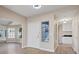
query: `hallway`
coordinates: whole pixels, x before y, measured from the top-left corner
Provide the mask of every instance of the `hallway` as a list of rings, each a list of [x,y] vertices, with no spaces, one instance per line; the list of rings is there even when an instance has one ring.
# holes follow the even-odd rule
[[[20,43],[7,43],[3,42],[5,43],[0,43],[0,54],[75,54],[75,53],[71,47],[60,46],[57,48],[55,53],[51,52],[43,51],[39,49],[33,48],[27,47],[29,48],[23,48],[22,50],[21,45]]]

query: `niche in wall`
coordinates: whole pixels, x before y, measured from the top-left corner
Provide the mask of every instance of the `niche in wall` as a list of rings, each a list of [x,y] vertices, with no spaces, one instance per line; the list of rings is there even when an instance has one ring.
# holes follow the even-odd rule
[[[41,31],[42,35],[41,40],[43,42],[48,42],[49,40],[49,21],[45,21],[41,23]]]

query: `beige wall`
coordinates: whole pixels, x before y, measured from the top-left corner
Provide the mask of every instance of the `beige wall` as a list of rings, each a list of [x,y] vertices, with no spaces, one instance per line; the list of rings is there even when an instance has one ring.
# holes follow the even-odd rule
[[[27,36],[26,37],[27,33],[27,29],[26,26],[27,28],[27,23],[26,18],[11,11],[1,6],[0,7],[0,18],[5,18],[7,20],[8,19],[18,23],[19,24],[23,25],[22,26],[23,31],[22,29],[23,33],[21,34],[23,35],[22,42],[22,47],[26,46],[27,42],[26,44]]]

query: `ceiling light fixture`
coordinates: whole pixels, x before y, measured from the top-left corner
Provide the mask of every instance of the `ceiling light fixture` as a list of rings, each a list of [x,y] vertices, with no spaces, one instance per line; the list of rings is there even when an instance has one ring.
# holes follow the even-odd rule
[[[33,8],[36,9],[40,9],[41,7],[41,5],[33,5]]]
[[[67,23],[65,20],[63,23]]]
[[[67,22],[72,20],[72,18],[64,18],[60,20],[60,22],[67,23]]]

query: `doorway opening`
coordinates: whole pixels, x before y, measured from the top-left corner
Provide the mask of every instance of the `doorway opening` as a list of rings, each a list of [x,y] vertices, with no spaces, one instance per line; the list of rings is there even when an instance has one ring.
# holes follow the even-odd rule
[[[0,25],[0,42],[10,42],[23,43],[21,42],[22,38],[22,25],[17,22],[15,22],[15,21],[4,18],[3,17],[0,21],[1,22]]]
[[[70,53],[74,53],[73,47],[73,43],[72,30],[72,20],[68,19],[64,19],[68,21],[62,21],[62,19],[58,21],[56,21],[55,28],[56,26],[54,33],[55,31],[55,35],[54,38],[56,36],[55,40],[54,44],[55,42],[54,46],[55,44],[55,53],[64,53],[69,52]]]
[[[72,46],[72,20],[68,20],[67,18],[67,21],[63,21],[58,23],[58,43],[59,45],[63,45]]]

